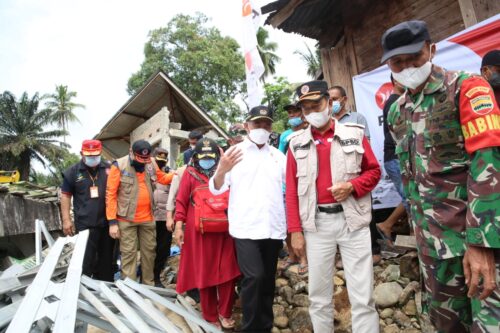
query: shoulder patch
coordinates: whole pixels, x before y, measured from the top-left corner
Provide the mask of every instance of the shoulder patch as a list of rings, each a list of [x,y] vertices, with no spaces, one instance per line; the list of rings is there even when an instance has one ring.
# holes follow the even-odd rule
[[[470,102],[471,107],[474,112],[479,115],[485,115],[489,113],[493,110],[493,101],[491,96],[489,95],[481,95],[471,99]],[[481,87],[476,87],[472,89],[470,90],[472,90],[476,88],[483,88]],[[467,92],[466,95],[467,97]]]

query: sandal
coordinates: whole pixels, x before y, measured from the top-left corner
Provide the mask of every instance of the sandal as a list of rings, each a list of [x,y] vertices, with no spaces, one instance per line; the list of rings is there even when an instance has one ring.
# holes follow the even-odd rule
[[[285,262],[280,265],[279,269],[284,271],[285,270],[286,270],[293,265],[295,265],[299,263],[294,261],[293,261],[289,259],[288,258]]]
[[[300,275],[304,275],[308,273],[308,264],[299,264],[298,270],[298,274]]]
[[[220,325],[225,329],[233,329],[235,326],[235,320],[231,318],[226,318],[220,315],[219,316]]]
[[[376,224],[375,227],[378,233],[383,240],[388,246],[392,247],[393,245],[393,241],[395,241],[391,238],[393,237],[387,236]]]

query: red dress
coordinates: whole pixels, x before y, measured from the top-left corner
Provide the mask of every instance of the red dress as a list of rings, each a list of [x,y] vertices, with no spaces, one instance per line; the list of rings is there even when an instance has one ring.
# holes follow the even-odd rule
[[[184,234],[184,243],[182,248],[176,288],[177,292],[182,293],[188,290],[196,288],[201,289],[222,284],[241,276],[238,266],[235,251],[234,241],[228,232],[220,233],[209,233],[201,234],[195,230],[194,219],[194,208],[190,201],[190,196],[193,190],[203,184],[191,175],[188,170],[196,172],[194,168],[188,167],[181,180],[176,199],[176,206],[175,221],[182,221],[185,223]],[[208,182],[208,178],[198,172],[197,174]]]

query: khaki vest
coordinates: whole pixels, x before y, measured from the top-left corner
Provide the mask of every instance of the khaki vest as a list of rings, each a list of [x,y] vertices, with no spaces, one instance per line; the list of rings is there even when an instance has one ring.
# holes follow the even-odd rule
[[[135,168],[131,165],[129,155],[116,160],[120,173],[120,184],[118,189],[117,204],[117,216],[130,221],[134,220],[138,196],[138,183]],[[153,184],[156,180],[156,176],[154,168],[152,164],[147,164],[145,167],[145,181],[150,197],[151,207],[151,211],[154,211],[154,198],[153,194],[154,188]]]
[[[298,186],[297,190],[299,202],[299,210],[302,228],[306,231],[316,232],[315,215],[317,211],[317,198],[316,181],[318,173],[318,164],[316,146],[309,127],[296,133],[290,141],[290,149],[297,163],[297,180]],[[344,182],[357,177],[361,172],[361,164],[364,151],[362,144],[364,133],[363,127],[357,124],[346,123],[342,124],[335,121],[335,132],[331,147],[331,152],[330,156],[332,183]],[[351,195],[345,201],[341,202],[344,212],[348,229],[352,231],[368,226],[371,220],[371,196],[369,192],[365,196],[356,199]]]

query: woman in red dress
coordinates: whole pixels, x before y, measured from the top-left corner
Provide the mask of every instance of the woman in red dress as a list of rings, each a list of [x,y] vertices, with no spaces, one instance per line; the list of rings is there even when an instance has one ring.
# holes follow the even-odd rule
[[[195,229],[195,211],[192,196],[194,189],[201,187],[208,186],[208,181],[215,171],[218,162],[220,158],[220,152],[216,143],[210,139],[202,138],[195,147],[191,163],[183,174],[176,200],[175,229],[174,234],[178,244],[182,247],[176,290],[181,293],[191,289],[198,288],[200,292],[200,303],[203,316],[207,321],[224,328],[233,328],[232,309],[234,303],[235,285],[236,280],[241,274],[238,267],[233,240],[227,231],[223,232],[207,232],[201,233]],[[184,223],[185,229],[181,228]]]

